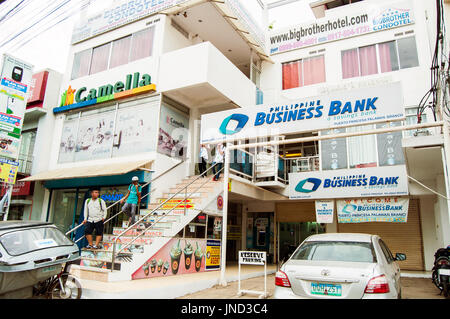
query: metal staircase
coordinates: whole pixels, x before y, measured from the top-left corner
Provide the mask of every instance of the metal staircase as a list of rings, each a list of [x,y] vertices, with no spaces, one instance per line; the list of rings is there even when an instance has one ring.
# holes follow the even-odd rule
[[[195,218],[207,206],[223,191],[223,177],[217,181],[212,181],[212,176],[205,177],[212,167],[202,175],[187,177],[167,191],[162,197],[151,202],[145,210],[141,209],[140,215],[135,223],[127,227],[113,227],[113,234],[104,234],[102,242],[102,249],[82,249],[80,266],[73,271],[81,278],[102,281],[112,281],[131,280],[132,274],[145,263]],[[167,171],[151,181],[152,182],[167,173]],[[115,215],[104,222],[109,222]],[[73,232],[76,228],[69,232]]]

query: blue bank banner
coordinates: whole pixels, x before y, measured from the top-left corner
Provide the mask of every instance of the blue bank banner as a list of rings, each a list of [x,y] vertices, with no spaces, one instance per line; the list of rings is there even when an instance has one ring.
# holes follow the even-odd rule
[[[409,203],[409,199],[404,197],[388,197],[382,198],[367,198],[338,200],[337,203],[337,207],[338,223],[353,223],[376,222],[389,222],[406,223],[408,214]]]
[[[327,171],[316,171],[300,173],[289,173],[289,195],[290,199],[316,199],[353,198],[370,197],[403,196],[408,194],[408,181],[405,165],[394,165],[396,166],[377,167],[350,169],[346,169]]]
[[[201,143],[212,143],[281,135],[286,134],[292,134],[345,127],[349,125],[366,125],[366,124],[401,120],[405,118],[403,103],[402,87],[400,81],[381,86],[354,90],[347,90],[325,95],[310,97],[304,97],[290,100],[285,99],[269,104],[247,107],[202,115],[201,120]]]

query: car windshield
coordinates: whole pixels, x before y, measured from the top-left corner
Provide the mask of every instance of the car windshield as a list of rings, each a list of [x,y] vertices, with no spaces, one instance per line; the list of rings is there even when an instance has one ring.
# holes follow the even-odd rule
[[[293,255],[292,259],[297,260],[329,261],[350,262],[358,262],[373,263],[377,261],[371,243],[361,242],[324,241],[319,241],[317,242],[304,242],[301,246]]]
[[[0,242],[7,252],[12,256],[16,256],[42,249],[59,246],[71,246],[73,244],[62,232],[55,228],[51,227],[43,227],[39,228],[32,228],[15,231],[10,232],[0,236]]]

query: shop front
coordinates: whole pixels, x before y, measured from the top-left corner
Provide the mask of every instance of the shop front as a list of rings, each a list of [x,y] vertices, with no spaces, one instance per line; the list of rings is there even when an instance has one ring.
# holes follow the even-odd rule
[[[324,222],[328,224],[315,224],[312,228],[317,233],[323,232],[323,225],[327,225],[326,230],[343,233],[366,233],[380,236],[386,243],[393,253],[399,252],[407,254],[407,260],[400,262],[401,270],[425,270],[424,259],[420,207],[419,199],[413,198],[409,195],[407,174],[405,165],[398,165],[386,167],[378,167],[290,174],[290,199],[305,199],[298,203],[277,204],[277,221],[289,221],[289,206],[291,210],[290,215],[300,218],[302,222]],[[330,204],[330,209],[327,217],[323,209],[320,214],[317,202]],[[283,244],[282,239],[287,231],[280,228],[280,255],[283,255]],[[295,246],[300,242],[295,241]],[[291,227],[287,226],[290,232]]]
[[[92,177],[51,180],[46,181],[44,185],[50,192],[50,201],[47,212],[46,220],[53,223],[60,229],[65,232],[81,223],[84,218],[84,202],[91,196],[90,192],[93,187],[100,189],[100,197],[105,200],[108,207],[126,195],[133,176],[138,176],[141,185],[149,181],[152,173],[144,171],[134,170],[122,175],[116,175]],[[122,213],[105,225],[105,233],[112,233],[113,227],[122,227],[122,223],[126,218]],[[108,210],[108,217],[111,217],[120,211],[121,205],[119,204]],[[150,196],[146,196],[141,203],[141,208],[146,208],[149,200]],[[148,195],[149,185],[142,189],[142,196]],[[81,233],[78,231],[71,236],[82,237]]]

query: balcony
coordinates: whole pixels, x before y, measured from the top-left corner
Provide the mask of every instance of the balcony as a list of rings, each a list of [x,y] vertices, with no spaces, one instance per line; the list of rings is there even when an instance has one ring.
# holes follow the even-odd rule
[[[166,53],[162,55],[160,59],[159,86],[160,91],[170,98],[186,105],[192,108],[201,108],[213,106],[234,104],[243,107],[248,106],[252,106],[256,104],[256,86],[230,61],[215,47],[209,42],[204,42],[199,44]]]
[[[316,171],[320,170],[319,155],[304,157],[285,158],[270,150],[270,146],[265,150],[261,151],[256,154],[243,150],[233,150],[231,154],[230,169],[230,173],[252,182],[257,186],[266,187],[285,188],[288,183],[289,173]]]
[[[24,154],[19,154],[18,160],[17,161],[19,164],[18,169],[18,173],[28,176],[31,175],[32,166],[33,160],[33,156],[31,156]]]

